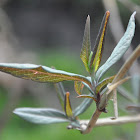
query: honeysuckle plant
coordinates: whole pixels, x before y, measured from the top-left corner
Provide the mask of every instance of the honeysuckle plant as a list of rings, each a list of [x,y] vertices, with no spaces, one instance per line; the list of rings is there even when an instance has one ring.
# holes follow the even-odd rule
[[[56,90],[60,93],[58,97],[59,97],[64,112],[53,109],[41,109],[25,108],[21,108],[15,109],[14,113],[26,120],[35,123],[44,124],[66,122],[70,122],[69,128],[75,128],[80,130],[84,134],[89,133],[94,126],[97,120],[102,112],[106,112],[106,107],[109,100],[112,97],[113,93],[119,85],[131,78],[126,76],[124,79],[125,74],[128,70],[136,58],[138,58],[140,54],[140,46],[137,48],[129,59],[122,67],[116,75],[108,77],[102,80],[101,79],[106,72],[123,56],[129,47],[133,38],[135,29],[135,17],[136,11],[131,16],[125,33],[123,37],[122,37],[110,56],[105,63],[101,67],[100,64],[104,47],[105,36],[110,15],[110,11],[107,11],[104,16],[101,25],[94,47],[91,50],[90,33],[90,18],[88,15],[86,22],[84,34],[82,47],[80,57],[83,62],[87,72],[90,74],[87,78],[86,76],[55,69],[40,65],[30,64],[5,63],[0,63],[0,71],[7,73],[19,78],[32,80],[38,82],[47,82],[58,83],[56,86],[58,90]],[[85,98],[81,104],[76,108],[72,111],[69,97],[70,93],[68,92],[64,92],[64,88],[62,86],[59,82],[63,81],[74,81],[74,86],[75,90],[78,95],[77,98]],[[83,128],[77,116],[85,112],[85,111],[90,105],[93,100],[96,104],[96,109],[94,113],[86,127],[87,128]],[[87,94],[82,92],[84,87],[90,91]]]

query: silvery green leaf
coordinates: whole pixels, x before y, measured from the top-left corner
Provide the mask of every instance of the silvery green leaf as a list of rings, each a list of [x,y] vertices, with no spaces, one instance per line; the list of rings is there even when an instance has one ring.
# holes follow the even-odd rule
[[[111,55],[103,65],[97,70],[96,75],[96,80],[99,81],[100,79],[107,70],[114,64],[122,57],[129,47],[131,42],[134,35],[135,29],[135,16],[136,12],[134,12],[131,16],[128,24],[127,29],[124,35],[119,42],[113,51]]]
[[[134,94],[136,98],[140,95],[140,75],[136,75],[132,76],[132,79],[131,80],[133,93]]]
[[[64,109],[64,103],[65,93],[66,93],[63,86],[62,82],[58,82],[60,83],[54,83],[55,88],[57,93],[57,96],[60,102],[62,109]]]
[[[80,122],[77,120],[75,120],[73,121],[69,124],[73,126],[73,128],[78,128],[79,127],[80,129]]]
[[[93,101],[93,99],[87,98],[85,99],[84,99],[82,103],[75,109],[73,113],[75,117],[76,116],[77,116],[85,112],[90,106]],[[91,94],[89,94],[89,96],[94,96]]]
[[[50,109],[52,108],[47,109],[43,108],[18,108],[14,110],[13,113],[14,113],[22,118],[27,121],[32,122],[30,123],[43,124],[58,123],[66,122],[70,122],[69,121],[64,113],[55,109]]]
[[[89,91],[92,95],[96,95],[95,94],[94,92],[88,84],[84,82],[82,82],[84,85]],[[86,77],[91,84],[92,82],[92,78],[90,77]]]

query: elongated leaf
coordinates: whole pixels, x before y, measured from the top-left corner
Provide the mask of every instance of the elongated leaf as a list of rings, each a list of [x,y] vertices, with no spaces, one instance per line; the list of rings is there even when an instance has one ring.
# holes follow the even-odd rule
[[[95,94],[93,90],[93,87],[91,85],[91,87],[87,84],[85,82],[81,82],[85,85],[83,86],[86,87],[92,95],[96,95]],[[86,77],[90,82],[91,84],[92,82],[92,78],[90,77]]]
[[[73,115],[73,114],[70,101],[70,96],[69,98],[70,94],[69,92],[66,92],[65,99],[65,103],[64,108],[65,106],[65,112],[67,116],[68,117],[72,117]]]
[[[97,85],[96,90],[97,95],[103,87],[107,85],[107,84],[112,82],[115,77],[116,76],[112,76],[102,81]]]
[[[86,111],[90,106],[93,101],[93,99],[89,98],[85,98],[81,104],[75,109],[73,113],[75,115],[73,116],[78,116]],[[94,96],[91,94],[89,94],[89,96]]]
[[[110,13],[111,12],[107,11],[104,16],[102,21],[100,29],[98,34],[94,48],[93,53],[90,64],[90,69],[92,69],[92,66],[94,68],[94,72],[96,72],[100,64],[102,56],[103,48],[105,37],[106,30],[108,21],[109,19]]]
[[[25,64],[9,63],[0,63],[0,71],[11,74],[12,75],[21,78],[26,79],[30,79],[37,82],[54,82],[69,81],[82,81],[91,86],[91,84],[89,80],[85,77],[80,75],[66,72],[65,71],[57,70],[44,66],[37,65],[31,64]]]
[[[32,123],[41,124],[59,123],[65,122],[69,122],[69,121],[63,112],[53,109],[37,108],[18,108],[14,110],[14,113],[19,116],[25,120],[26,120]]]
[[[84,85],[83,83],[79,81],[75,81],[74,84],[75,90],[78,95],[81,95]]]
[[[60,81],[59,83],[56,83],[54,84],[57,94],[59,100],[62,108],[64,111],[64,105],[65,93],[66,93],[64,89],[63,85]]]
[[[79,98],[90,98],[94,100],[94,101],[98,101],[93,97],[93,94],[92,96],[86,95],[80,95],[76,97]]]
[[[91,50],[90,35],[90,18],[88,15],[86,22],[84,34],[83,41],[83,43],[81,51],[80,57],[82,60],[84,64],[87,71],[89,72],[89,65],[88,67],[89,58]]]
[[[97,71],[96,76],[96,80],[99,80],[108,69],[114,64],[122,57],[129,47],[131,42],[134,35],[135,27],[135,16],[136,12],[134,12],[130,18],[129,23],[127,27],[127,29],[124,35],[119,42],[113,51],[111,55],[107,60]]]

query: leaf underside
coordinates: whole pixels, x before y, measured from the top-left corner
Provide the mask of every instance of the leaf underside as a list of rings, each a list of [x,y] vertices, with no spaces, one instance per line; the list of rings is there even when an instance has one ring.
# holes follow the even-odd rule
[[[99,81],[100,79],[107,70],[114,64],[122,57],[129,47],[131,42],[134,35],[135,29],[135,16],[136,12],[134,12],[131,16],[129,22],[125,33],[117,45],[113,51],[111,55],[103,65],[97,70],[96,75],[96,80]]]
[[[94,67],[94,72],[96,72],[100,64],[102,56],[103,48],[104,44],[105,36],[107,25],[109,19],[110,13],[111,12],[107,11],[104,16],[102,21],[100,29],[98,34],[94,48],[92,57],[90,63],[90,69],[92,70]]]
[[[89,65],[88,67],[89,58],[91,50],[90,35],[90,18],[88,15],[86,22],[84,34],[82,47],[80,57],[84,64],[87,71],[89,72]]]
[[[91,88],[91,84],[89,80],[85,77],[81,75],[65,72],[66,71],[57,70],[44,66],[37,65],[31,64],[25,64],[9,63],[0,63],[0,71],[10,74],[16,77],[18,77],[24,79],[29,79],[38,82],[53,82],[70,81],[82,81],[89,85]]]
[[[58,123],[66,122],[70,122],[69,121],[63,112],[59,111],[55,109],[51,109],[39,108],[18,108],[14,110],[14,113],[25,120],[31,122],[31,123],[42,124]]]

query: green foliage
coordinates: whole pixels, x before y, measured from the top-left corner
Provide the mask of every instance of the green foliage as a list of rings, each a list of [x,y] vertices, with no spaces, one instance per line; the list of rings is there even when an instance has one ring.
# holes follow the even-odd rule
[[[93,54],[91,58],[90,65],[89,63],[90,67],[90,69],[91,71],[94,67],[94,72],[96,72],[100,64],[102,56],[103,51],[103,47],[104,43],[106,30],[108,21],[109,19],[110,13],[108,10],[105,14],[102,22],[101,25],[98,36],[97,37],[93,52]]]
[[[89,62],[89,58],[91,50],[90,35],[90,18],[88,15],[86,22],[84,35],[82,48],[81,51],[80,57],[82,60],[84,64],[87,71],[89,72],[90,71],[89,68],[88,64]]]
[[[34,108],[18,108],[14,110],[15,111],[13,112],[22,118],[30,122],[38,124],[43,124],[56,123],[65,122],[69,122],[69,121],[66,117],[64,113],[59,111],[55,109],[45,109],[41,108],[43,109],[39,108],[40,109]]]
[[[130,18],[128,26],[126,31],[124,35],[119,42],[113,51],[111,55],[103,65],[97,70],[96,77],[97,81],[99,81],[99,80],[107,70],[121,58],[130,46],[130,44],[134,35],[135,29],[135,16],[136,12],[134,12]]]
[[[68,122],[75,128],[79,128],[80,124],[77,116],[83,113],[88,109],[91,104],[93,100],[95,101],[98,109],[99,103],[100,105],[100,100],[101,96],[109,90],[111,91],[119,85],[128,80],[130,78],[126,78],[117,82],[110,86],[106,86],[112,82],[115,76],[110,77],[106,78],[101,81],[100,80],[104,73],[114,64],[122,57],[129,47],[131,42],[134,35],[135,27],[135,16],[136,12],[134,12],[130,18],[128,26],[126,31],[124,35],[119,42],[113,51],[111,55],[103,65],[99,68],[102,56],[104,41],[107,25],[109,18],[111,12],[107,11],[103,19],[96,41],[93,51],[91,51],[90,36],[90,17],[88,16],[86,22],[83,43],[80,56],[82,60],[87,71],[89,72],[90,76],[88,77],[81,75],[51,68],[45,66],[30,64],[5,63],[0,63],[0,71],[7,73],[19,78],[31,80],[38,82],[51,82],[55,83],[55,86],[57,93],[59,99],[64,112],[55,109],[47,108],[49,109],[31,108],[21,108],[15,109],[14,113],[26,120],[32,122],[32,123],[43,124]],[[74,81],[75,91],[79,94],[78,98],[85,98],[81,104],[73,111],[71,106],[70,97],[70,93],[65,91],[63,87],[62,83],[57,83],[64,81]],[[82,91],[85,86],[89,90],[89,94],[83,94],[82,96]],[[99,110],[102,111],[104,110]]]

